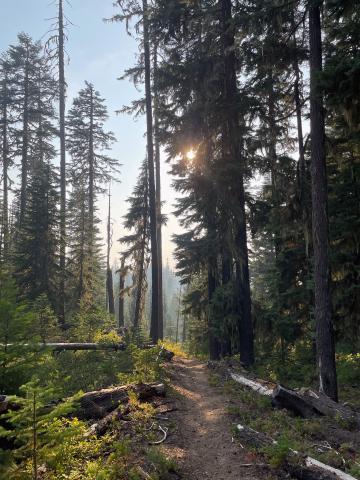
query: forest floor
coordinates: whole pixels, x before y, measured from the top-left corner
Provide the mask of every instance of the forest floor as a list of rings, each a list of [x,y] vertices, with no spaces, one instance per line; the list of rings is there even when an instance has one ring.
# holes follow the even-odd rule
[[[208,370],[206,364],[197,360],[174,357],[173,362],[167,367],[177,408],[170,417],[176,426],[164,446],[164,453],[176,461],[182,478],[188,480],[233,480],[237,479],[254,480],[277,478],[270,472],[265,473],[263,468],[256,465],[256,456],[241,448],[240,444],[233,439],[232,432],[235,426],[227,410],[229,401],[219,387],[211,384]]]

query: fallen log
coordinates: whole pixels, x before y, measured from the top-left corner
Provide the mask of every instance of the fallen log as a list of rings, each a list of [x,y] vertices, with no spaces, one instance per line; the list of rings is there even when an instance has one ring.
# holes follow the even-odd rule
[[[84,420],[99,420],[105,417],[116,409],[119,405],[128,403],[129,398],[129,393],[134,392],[140,401],[147,401],[154,397],[161,397],[165,396],[165,386],[161,383],[154,383],[146,384],[141,383],[103,389],[85,393],[77,399],[72,415]],[[10,410],[18,409],[19,405],[14,402],[10,402],[6,396],[2,395],[0,398],[0,410],[1,414],[6,413]],[[58,400],[47,405],[43,409],[43,413],[49,412],[62,401]]]
[[[315,392],[309,389],[291,390],[278,385],[274,390],[272,395],[274,407],[284,408],[304,418],[310,418],[316,416],[327,416],[333,418],[340,418],[349,423],[349,426],[360,427],[360,415],[348,407],[332,400],[324,394],[319,392]]]
[[[147,401],[152,397],[165,395],[165,385],[156,383],[152,384],[140,384],[121,386],[86,393],[79,399],[77,408],[76,408],[74,413],[78,418],[86,420],[95,419],[95,420],[104,418],[121,404],[125,404],[129,401],[129,392],[135,392],[140,401]]]
[[[260,394],[266,396],[271,396],[273,392],[273,388],[268,388],[267,386],[263,384],[247,378],[242,375],[233,372],[229,370],[229,374],[232,379],[236,382],[248,387]]]
[[[122,351],[126,349],[127,345],[124,343],[80,343],[82,342],[74,343],[67,343],[63,342],[57,343],[52,342],[50,343],[44,343],[22,344],[0,344],[0,347],[9,349],[14,348],[36,349],[45,350],[49,349],[56,352],[67,351],[79,351],[77,350],[86,351],[101,351],[107,350]]]
[[[319,412],[315,409],[313,405],[300,395],[296,391],[287,389],[279,385],[272,391],[272,403],[274,407],[279,408],[283,408],[289,410],[299,416],[306,418],[310,418],[319,415]]]
[[[309,456],[304,455],[294,450],[291,450],[291,454],[296,457],[297,462],[293,463],[288,461],[283,466],[284,470],[294,477],[300,480],[356,480],[354,477],[340,470],[325,464]],[[249,445],[258,449],[259,449],[278,443],[268,436],[262,433],[240,424],[237,427],[237,438]]]
[[[103,435],[108,431],[112,424],[121,420],[124,419],[124,412],[121,412],[120,409],[117,409],[112,412],[108,414],[102,419],[98,421],[98,422],[91,425],[90,432],[95,434],[99,436]],[[125,414],[127,413],[129,412],[125,412]]]
[[[339,478],[334,474],[330,472],[325,472],[318,469],[311,469],[298,464],[288,463],[284,465],[284,469],[289,475],[290,473],[291,478],[295,478],[299,480],[338,480]]]
[[[123,342],[117,343],[88,343],[77,342],[73,343],[63,342],[51,342],[49,343],[38,343],[12,344],[14,343],[6,344],[0,344],[0,348],[8,349],[15,348],[21,348],[35,350],[50,350],[54,352],[73,351],[107,351],[105,350],[123,351],[127,349],[127,344]],[[175,353],[162,347],[161,348],[157,359],[160,359],[169,362],[173,359]],[[151,349],[156,347],[156,345],[150,344],[145,344],[140,347],[142,349]]]
[[[315,416],[328,416],[332,418],[340,418],[355,427],[360,427],[360,414],[346,406],[335,402],[324,394],[319,392],[315,392],[309,389],[292,390],[279,385],[271,388],[269,383],[256,381],[239,374],[233,372],[229,370],[228,372],[230,376],[234,381],[251,389],[261,395],[272,397],[272,403],[274,407],[287,409],[296,415],[305,418],[311,418]]]

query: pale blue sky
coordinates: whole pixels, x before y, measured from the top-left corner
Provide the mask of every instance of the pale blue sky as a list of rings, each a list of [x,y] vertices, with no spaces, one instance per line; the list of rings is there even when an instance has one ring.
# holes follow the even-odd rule
[[[102,18],[109,18],[115,11],[112,0],[71,0],[71,5],[65,5],[66,14],[74,25],[69,26],[67,49],[71,62],[65,67],[68,86],[68,96],[67,105],[70,106],[73,97],[82,86],[85,80],[92,82],[106,100],[110,117],[107,127],[114,132],[118,142],[114,146],[112,155],[120,160],[123,165],[121,172],[121,184],[113,185],[112,216],[114,223],[114,243],[112,257],[116,260],[120,245],[115,241],[122,233],[122,216],[126,210],[125,200],[129,196],[136,181],[137,170],[145,155],[145,118],[134,121],[130,116],[114,114],[116,110],[133,99],[138,98],[139,94],[130,82],[116,80],[126,68],[133,65],[138,49],[136,41],[127,35],[125,25],[117,23],[105,23]],[[5,51],[9,44],[16,42],[17,33],[23,31],[30,34],[34,39],[41,39],[47,31],[51,22],[46,20],[56,15],[56,5],[50,0],[0,0],[0,16],[2,25],[0,37],[0,51]],[[175,194],[170,187],[171,180],[166,173],[168,166],[163,163],[162,168],[163,197],[166,201],[164,212],[170,214]],[[171,259],[172,245],[169,237],[178,227],[175,219],[169,215],[169,223],[164,232],[164,260]],[[106,198],[99,202],[100,214],[103,219],[106,215]]]

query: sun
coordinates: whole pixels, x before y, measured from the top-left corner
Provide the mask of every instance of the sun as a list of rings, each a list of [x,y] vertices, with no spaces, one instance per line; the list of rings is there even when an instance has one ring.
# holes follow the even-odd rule
[[[191,150],[187,151],[186,156],[187,160],[191,161],[195,159],[196,153],[194,149],[189,149]]]

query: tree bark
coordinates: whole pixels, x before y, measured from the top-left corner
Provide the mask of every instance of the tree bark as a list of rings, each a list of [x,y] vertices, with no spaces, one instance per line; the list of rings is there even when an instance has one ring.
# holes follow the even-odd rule
[[[6,264],[8,256],[9,246],[9,227],[8,204],[8,164],[9,160],[8,141],[8,116],[7,93],[7,86],[8,82],[7,71],[4,72],[5,77],[4,78],[3,85],[4,97],[2,107],[2,115],[3,119],[2,132],[3,139],[2,144],[2,154],[3,176],[3,216],[2,220],[3,238],[3,259]]]
[[[335,357],[335,345],[332,316],[330,285],[329,240],[328,227],[327,194],[326,156],[325,145],[325,128],[323,102],[323,97],[318,85],[318,77],[322,70],[322,48],[321,31],[320,8],[322,1],[312,3],[309,8],[310,67],[310,115],[311,137],[311,170],[312,192],[312,220],[314,260],[315,309],[317,359],[320,390],[336,402],[338,397]]]
[[[155,344],[163,335],[159,321],[159,255],[157,237],[157,224],[156,201],[154,162],[153,122],[151,87],[151,71],[150,50],[148,8],[147,0],[143,0],[143,29],[145,72],[146,115],[147,127],[147,157],[148,165],[149,187],[150,226],[151,246],[152,287],[151,319],[150,336]]]
[[[305,243],[305,250],[306,258],[309,259],[309,240],[310,236],[309,219],[309,212],[307,206],[306,169],[305,152],[302,119],[301,88],[301,76],[297,51],[296,29],[295,26],[294,11],[292,17],[292,27],[294,31],[293,36],[294,55],[293,58],[293,69],[295,74],[294,91],[294,99],[295,103],[297,127],[298,147],[299,158],[298,165],[298,179],[299,199],[302,210],[302,216],[303,228]]]
[[[113,315],[115,314],[114,296],[113,287],[113,280],[112,269],[110,265],[110,261],[111,239],[111,202],[110,185],[109,187],[109,199],[108,212],[107,235],[107,277],[106,281],[107,301],[107,305],[109,313]]]
[[[79,262],[80,262],[79,282],[78,291],[78,300],[79,302],[84,293],[85,282],[84,281],[84,272],[85,250],[85,192],[82,186],[81,188],[81,221],[80,254]]]
[[[60,260],[60,275],[59,298],[59,317],[60,325],[64,328],[66,323],[65,312],[65,289],[66,267],[66,156],[65,133],[65,100],[66,88],[64,62],[64,27],[63,0],[59,0],[58,26],[59,26],[58,38],[59,84],[59,123],[60,145]]]
[[[218,360],[220,357],[220,343],[215,331],[213,323],[211,318],[211,314],[210,310],[211,308],[210,304],[216,289],[216,259],[209,259],[208,270],[208,294],[209,310],[208,314],[209,320],[209,334],[208,332],[209,340],[209,352],[210,360]]]
[[[158,292],[159,298],[158,302],[159,308],[158,306],[159,314],[158,312],[159,324],[159,339],[163,338],[164,323],[163,306],[163,273],[162,250],[162,225],[161,202],[161,184],[160,149],[159,130],[158,111],[157,88],[156,84],[157,74],[157,46],[156,44],[154,54],[154,122],[155,144],[155,150],[156,194],[157,225],[157,235],[158,257],[158,285],[159,287]]]
[[[28,106],[29,98],[29,47],[27,47],[27,54],[25,66],[24,91],[23,119],[22,132],[22,142],[21,165],[21,180],[20,203],[20,212],[19,223],[20,229],[24,222],[25,213],[27,201],[27,189],[28,167],[28,137],[29,109],[29,104]]]
[[[240,172],[233,189],[237,204],[235,209],[238,222],[236,235],[237,253],[236,263],[237,283],[239,302],[239,341],[241,361],[248,366],[254,363],[253,329],[251,311],[250,279],[249,273],[245,205],[245,195],[243,173],[243,161],[241,153],[241,143],[239,127],[239,110],[233,106],[237,104],[237,93],[235,45],[234,29],[232,23],[232,0],[221,0],[221,17],[223,32],[224,66],[224,95],[226,106],[226,118],[228,133],[230,160],[234,165],[241,165]]]
[[[124,319],[124,297],[125,277],[125,259],[126,258],[122,257],[121,262],[119,273],[119,315],[118,322],[119,328],[123,328],[125,324]]]
[[[88,198],[89,204],[89,223],[90,237],[90,241],[91,257],[93,253],[94,227],[94,107],[93,92],[93,88],[91,85],[90,92],[90,115],[89,138],[89,186],[88,184],[89,192]],[[90,260],[92,261],[92,257]]]
[[[145,259],[147,239],[148,222],[149,214],[148,206],[149,202],[148,198],[148,181],[146,185],[147,185],[144,198],[145,200],[144,205],[143,228],[143,235],[140,256],[138,270],[138,274],[136,290],[135,310],[134,315],[134,322],[133,326],[135,332],[138,328],[140,323],[143,303],[143,291],[145,272]]]

